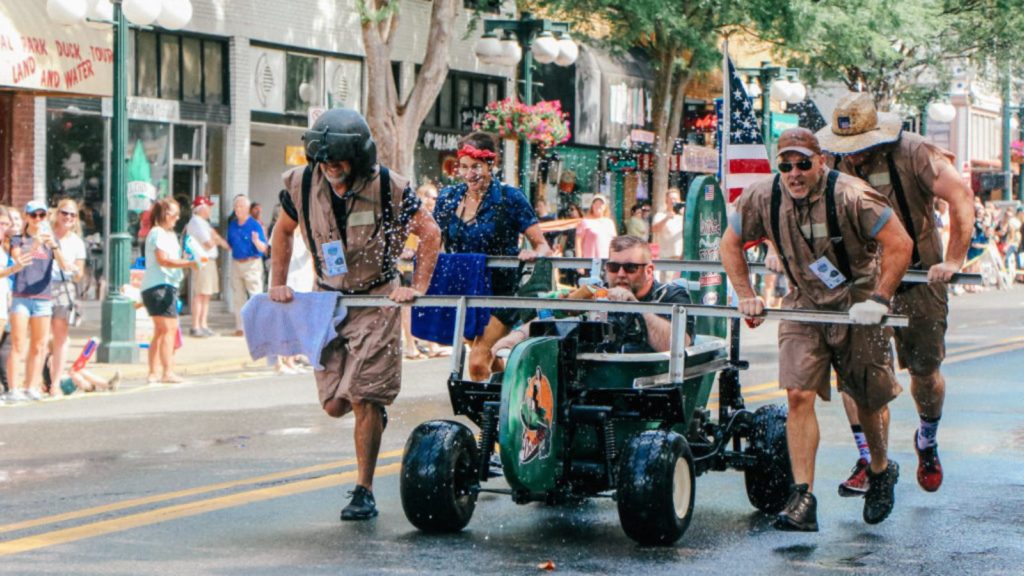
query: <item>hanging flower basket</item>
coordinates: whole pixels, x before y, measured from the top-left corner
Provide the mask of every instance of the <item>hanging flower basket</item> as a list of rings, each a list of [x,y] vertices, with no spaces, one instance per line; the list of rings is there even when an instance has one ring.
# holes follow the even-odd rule
[[[1024,162],[1024,141],[1016,140],[1011,143],[1011,162],[1020,164]]]
[[[485,115],[476,128],[495,134],[504,139],[525,139],[543,149],[556,146],[568,140],[570,136],[570,131],[567,113],[563,112],[559,101],[543,101],[531,106],[526,105],[510,98],[488,104]]]

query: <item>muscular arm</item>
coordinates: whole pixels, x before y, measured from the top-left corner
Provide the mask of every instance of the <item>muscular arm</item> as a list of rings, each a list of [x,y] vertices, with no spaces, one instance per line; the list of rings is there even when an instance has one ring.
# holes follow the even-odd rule
[[[881,245],[881,272],[875,288],[876,293],[888,299],[892,297],[908,267],[912,256],[913,244],[909,236],[897,218],[890,218],[874,238]]]
[[[729,227],[725,232],[720,242],[720,257],[728,277],[740,299],[752,298],[756,296],[750,281],[749,268],[745,259],[742,239]]]
[[[412,287],[421,294],[426,294],[437,261],[441,243],[440,230],[430,213],[421,208],[415,214],[410,221],[410,233],[415,234],[420,240],[416,250],[416,265],[414,271],[413,283]]]
[[[935,182],[933,191],[935,196],[946,201],[949,205],[950,225],[950,237],[945,259],[947,263],[955,265],[956,271],[960,269],[965,261],[967,252],[973,232],[974,218],[973,193],[963,182],[952,166],[947,166],[940,174]]]
[[[646,313],[642,315],[646,325],[648,338],[648,343],[654,351],[662,352],[670,350],[671,340],[671,322],[659,316],[652,313]],[[685,339],[685,345],[689,346],[691,342],[690,334],[686,334]]]
[[[272,232],[271,245],[272,249],[271,258],[270,287],[285,286],[287,282],[287,276],[292,253],[293,237],[298,224],[286,213],[282,212]]]
[[[543,257],[551,254],[551,248],[544,236],[539,224],[533,224],[526,229],[525,234],[533,249],[535,257]]]

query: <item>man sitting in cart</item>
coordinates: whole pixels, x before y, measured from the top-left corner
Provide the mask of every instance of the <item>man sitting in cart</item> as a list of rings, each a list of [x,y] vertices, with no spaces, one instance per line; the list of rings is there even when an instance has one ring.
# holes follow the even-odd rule
[[[684,284],[674,283],[663,284],[654,279],[653,257],[648,243],[635,236],[625,235],[614,238],[610,245],[609,256],[605,264],[605,278],[608,284],[607,297],[608,301],[627,302],[650,302],[680,304],[691,304],[691,298]],[[609,320],[615,327],[615,334],[624,352],[637,353],[669,351],[671,338],[671,315],[647,313],[643,314],[609,312]],[[514,330],[495,344],[491,350],[494,354],[503,349],[510,349],[527,338],[529,331],[529,322]],[[688,317],[686,344],[690,345],[694,327],[694,317]],[[572,297],[594,298],[594,292],[586,290],[577,290]]]

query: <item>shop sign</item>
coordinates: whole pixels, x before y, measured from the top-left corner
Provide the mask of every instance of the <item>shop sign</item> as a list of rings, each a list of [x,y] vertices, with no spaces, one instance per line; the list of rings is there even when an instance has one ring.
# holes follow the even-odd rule
[[[454,151],[458,149],[458,143],[461,137],[460,135],[452,134],[438,133],[428,131],[424,133],[422,140],[424,146],[429,150],[444,151]]]
[[[613,156],[608,158],[607,165],[607,170],[615,172],[626,172],[635,171],[638,166],[636,157],[626,158],[622,158]]]
[[[298,145],[294,146],[285,146],[285,164],[288,166],[303,166],[307,164],[307,160],[304,146]]]
[[[720,261],[719,247],[726,220],[726,206],[724,196],[716,179],[710,176],[695,178],[690,187],[686,199],[684,254],[685,260],[713,261]],[[698,294],[693,296],[693,301],[708,305],[726,305],[727,288],[720,273],[700,272],[690,272],[689,277],[690,282],[699,282],[700,290]],[[711,334],[724,337],[727,331],[727,319],[697,318],[697,332],[703,334]]]
[[[655,133],[650,131],[638,129],[633,129],[630,133],[630,139],[635,144],[640,143],[653,145],[655,140]]]
[[[718,172],[719,158],[717,149],[691,145],[692,146],[684,146],[682,157],[682,170],[686,172],[713,174]]]
[[[137,97],[128,97],[127,102],[127,108],[128,116],[131,120],[170,123],[180,122],[180,105],[179,101]],[[101,103],[101,113],[103,117],[109,118],[113,117],[113,98],[102,98]]]
[[[84,26],[67,27],[58,25],[49,20],[45,7],[47,2],[37,1],[0,2],[0,85],[24,89],[101,96],[110,96],[113,86],[113,44],[111,31],[94,29]]]

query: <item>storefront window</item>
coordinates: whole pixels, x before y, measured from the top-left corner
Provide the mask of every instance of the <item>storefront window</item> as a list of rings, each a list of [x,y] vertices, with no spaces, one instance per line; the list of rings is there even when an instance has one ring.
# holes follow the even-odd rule
[[[157,56],[157,43],[156,34],[149,32],[139,32],[136,37],[136,80],[135,95],[145,97],[158,97],[158,90],[157,73],[158,69]]]
[[[452,117],[452,85],[450,81],[446,81],[443,87],[438,100],[440,111],[439,126],[445,128],[451,128],[453,124]]]
[[[83,235],[87,236],[102,231],[102,207],[104,184],[104,121],[100,116],[84,115],[59,112],[49,112],[47,118],[47,191],[48,201],[52,206],[60,199],[67,197],[75,199],[82,208]]]
[[[305,114],[310,106],[320,106],[322,89],[320,74],[320,59],[316,57],[306,56],[295,54],[288,54],[286,61],[286,96],[285,100],[286,112]]]
[[[206,164],[206,178],[203,193],[214,201],[214,208],[211,212],[211,223],[217,225],[220,220],[220,204],[223,198],[225,176],[224,171],[224,152],[226,127],[217,125],[207,125],[206,134],[206,149],[207,153]]]
[[[129,229],[133,235],[133,243],[137,246],[145,240],[151,226],[148,215],[152,201],[166,196],[169,192],[169,156],[170,128],[169,124],[129,121],[129,136],[126,151],[128,164],[126,177],[128,193]]]
[[[204,98],[207,103],[225,104],[224,75],[224,54],[225,46],[222,42],[203,41],[203,64]]]
[[[175,161],[201,161],[202,156],[201,143],[201,135],[202,131],[200,126],[192,125],[176,125],[174,128],[174,157]]]
[[[189,102],[202,102],[202,45],[200,40],[196,38],[184,37],[181,44],[182,54],[182,100]]]
[[[178,100],[181,96],[180,82],[181,78],[180,59],[180,40],[177,36],[162,35],[159,37],[161,54],[160,61],[160,96],[165,99]]]

